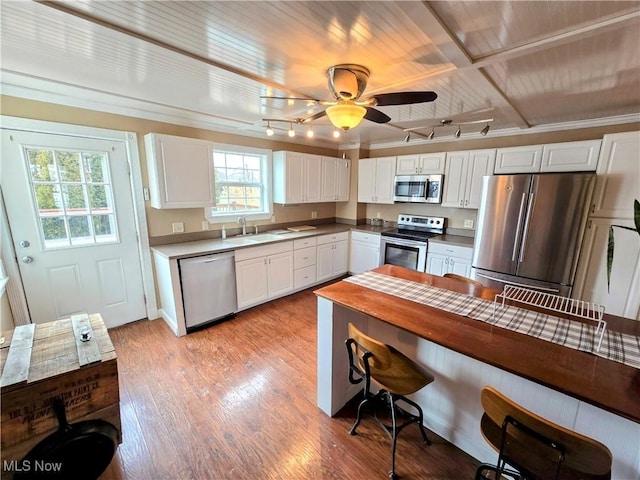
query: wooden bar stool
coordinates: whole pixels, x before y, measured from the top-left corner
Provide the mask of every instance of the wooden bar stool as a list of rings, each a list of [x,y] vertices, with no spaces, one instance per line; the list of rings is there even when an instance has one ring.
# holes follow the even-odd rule
[[[457,274],[451,273],[444,273],[443,277],[457,280],[474,285],[480,286],[484,286],[483,284],[475,280]]]
[[[481,431],[486,440],[499,454],[496,466],[481,464],[476,471],[476,480],[510,478],[533,480],[607,480],[611,479],[612,454],[606,446],[592,439],[553,423],[523,408],[490,386],[485,386],[481,393],[481,401],[484,411],[481,421]]]
[[[370,405],[374,406],[381,401],[387,401],[390,408],[392,426],[388,425],[375,418],[389,435],[392,441],[391,464],[390,478],[394,479],[398,478],[395,469],[395,455],[397,438],[400,432],[407,426],[413,423],[418,423],[424,442],[430,444],[423,426],[423,413],[420,406],[405,396],[416,392],[433,381],[434,377],[413,361],[394,348],[368,336],[349,323],[348,327],[349,337],[346,342],[349,358],[349,381],[353,384],[364,382],[364,397],[358,407],[356,420],[349,433],[356,436],[356,430],[361,421],[363,407]],[[399,400],[412,407],[416,413],[409,413],[396,404]],[[370,392],[372,379],[382,387],[375,395]],[[398,414],[405,416],[407,420],[398,426]]]

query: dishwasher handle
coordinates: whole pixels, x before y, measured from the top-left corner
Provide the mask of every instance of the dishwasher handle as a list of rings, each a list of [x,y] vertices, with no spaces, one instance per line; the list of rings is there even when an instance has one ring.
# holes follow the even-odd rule
[[[232,259],[236,256],[234,250],[229,252],[224,252],[207,255],[204,256],[190,257],[179,260],[181,264],[198,264],[209,263],[226,260]]]

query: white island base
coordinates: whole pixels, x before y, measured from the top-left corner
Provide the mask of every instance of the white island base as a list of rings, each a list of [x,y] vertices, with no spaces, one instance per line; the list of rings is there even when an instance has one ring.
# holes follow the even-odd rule
[[[318,344],[318,407],[332,417],[360,390],[360,386],[351,385],[348,380],[348,360],[345,344],[348,322],[352,322],[364,332],[395,347],[433,373],[435,381],[410,397],[422,406],[425,416],[425,426],[480,461],[495,464],[497,455],[480,434],[480,421],[483,411],[480,401],[480,392],[484,385],[491,385],[526,408],[551,421],[595,439],[608,446],[613,455],[612,480],[640,480],[640,424],[636,423],[554,390],[456,352],[359,312],[340,306],[325,298],[318,297],[317,318]]]

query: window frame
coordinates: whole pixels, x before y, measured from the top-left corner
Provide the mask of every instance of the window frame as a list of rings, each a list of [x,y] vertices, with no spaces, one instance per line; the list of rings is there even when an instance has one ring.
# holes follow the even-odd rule
[[[212,224],[236,223],[239,217],[245,217],[247,221],[268,220],[272,217],[273,213],[272,184],[272,151],[268,149],[227,144],[219,144],[215,143],[213,150],[214,154],[217,152],[246,155],[257,155],[262,157],[261,168],[262,199],[263,209],[259,212],[253,213],[240,211],[231,213],[227,212],[215,212],[213,207],[204,207],[204,215],[207,221]],[[213,156],[210,162],[214,162]]]

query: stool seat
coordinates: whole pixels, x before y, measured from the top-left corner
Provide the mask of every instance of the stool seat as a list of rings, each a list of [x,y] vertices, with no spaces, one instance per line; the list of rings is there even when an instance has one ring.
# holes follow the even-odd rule
[[[420,406],[405,396],[416,392],[432,382],[435,377],[415,362],[393,347],[366,335],[351,323],[348,324],[349,337],[346,342],[349,359],[349,379],[351,383],[356,384],[365,381],[364,396],[358,407],[357,418],[349,433],[354,435],[361,420],[361,415],[364,407],[368,405],[374,405],[382,400],[387,400],[391,413],[392,426],[388,426],[380,422],[382,426],[392,439],[392,464],[389,476],[393,479],[398,478],[395,469],[395,454],[397,438],[401,430],[413,423],[418,423],[424,442],[430,444],[423,426],[423,413]],[[395,404],[400,401],[409,406],[418,414],[409,413]],[[378,383],[381,387],[375,395],[370,392],[371,379]],[[398,425],[398,412],[408,418],[404,423]]]
[[[481,421],[481,430],[485,439],[498,453],[498,461],[496,466],[484,464],[479,467],[476,473],[476,480],[497,477],[503,474],[509,475],[513,478],[571,480],[607,480],[611,479],[612,454],[606,446],[597,441],[549,421],[522,407],[492,387],[486,386],[481,393],[481,401],[484,411]],[[507,471],[507,465],[511,467],[516,471]],[[490,477],[486,476],[487,472],[492,472]]]

